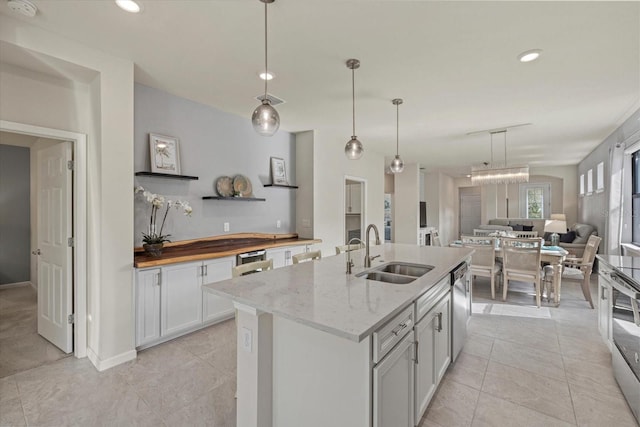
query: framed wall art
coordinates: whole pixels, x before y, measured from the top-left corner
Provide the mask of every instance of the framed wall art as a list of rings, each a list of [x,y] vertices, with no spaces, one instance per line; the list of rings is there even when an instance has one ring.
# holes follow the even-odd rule
[[[179,145],[178,139],[173,137],[150,133],[149,135],[151,172],[178,175],[180,174]]]
[[[270,158],[271,164],[271,177],[273,185],[289,185],[286,175],[285,160],[280,158],[272,157]]]

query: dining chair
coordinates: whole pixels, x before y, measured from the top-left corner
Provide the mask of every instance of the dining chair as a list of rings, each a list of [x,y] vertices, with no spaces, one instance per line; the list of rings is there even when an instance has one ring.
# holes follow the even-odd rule
[[[239,277],[244,275],[273,269],[273,259],[268,259],[266,260],[253,262],[239,265],[232,268],[232,277],[234,278]]]
[[[534,284],[536,295],[536,303],[539,309],[541,305],[541,287],[542,269],[540,265],[541,259],[541,249],[543,241],[541,238],[506,238],[501,238],[501,246],[503,262],[503,301],[506,301],[509,280],[516,280]]]
[[[336,251],[336,255],[349,251],[361,249],[365,247],[364,244],[360,243],[356,243],[354,244],[337,246],[335,247]]]
[[[585,300],[589,302],[591,308],[594,308],[590,290],[590,277],[592,272],[596,254],[602,238],[591,234],[586,244],[585,249],[581,258],[566,258],[563,264],[561,279],[561,284],[567,280],[580,282],[582,290]],[[546,284],[552,283],[554,271],[552,266],[544,266],[544,279]],[[559,292],[559,290],[554,290],[554,292]]]
[[[495,299],[496,278],[499,278],[502,270],[502,264],[496,262],[495,250],[496,246],[496,239],[492,237],[472,236],[462,236],[463,246],[474,249],[471,261],[471,272],[473,276],[487,277],[490,278],[492,300]]]
[[[297,264],[301,262],[313,260],[320,260],[321,258],[321,250],[316,250],[318,251],[312,251],[294,255],[292,258],[293,260],[293,264]]]

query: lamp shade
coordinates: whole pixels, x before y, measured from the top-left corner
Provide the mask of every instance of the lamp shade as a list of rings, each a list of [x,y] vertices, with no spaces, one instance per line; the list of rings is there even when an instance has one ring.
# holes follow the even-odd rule
[[[558,214],[551,214],[551,220],[559,220],[566,221],[566,215],[562,213]]]
[[[567,232],[567,228],[566,221],[562,220],[545,220],[544,232],[552,233],[556,233],[563,234]]]

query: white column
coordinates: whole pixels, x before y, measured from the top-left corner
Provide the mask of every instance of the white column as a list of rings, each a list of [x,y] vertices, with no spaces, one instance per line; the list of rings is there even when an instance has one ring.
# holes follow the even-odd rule
[[[237,329],[237,427],[272,427],[272,349],[273,345],[272,322],[272,315],[239,303],[233,303],[237,311],[236,317]]]

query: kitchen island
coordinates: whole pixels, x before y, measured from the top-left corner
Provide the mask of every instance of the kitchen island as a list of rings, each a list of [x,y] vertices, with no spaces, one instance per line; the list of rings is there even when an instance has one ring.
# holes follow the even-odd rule
[[[400,348],[407,350],[397,354],[400,359],[407,359],[409,371],[397,378],[413,376],[414,343],[409,332],[417,321],[414,303],[419,300],[443,307],[433,316],[434,331],[449,330],[450,308],[449,302],[450,272],[459,264],[469,259],[472,250],[465,248],[444,248],[397,244],[371,246],[371,256],[381,255],[372,262],[371,269],[396,261],[433,266],[430,271],[407,284],[395,284],[362,278],[357,275],[364,271],[364,250],[350,252],[355,264],[351,274],[346,274],[347,253],[203,286],[204,290],[233,300],[237,309],[238,347],[237,426],[318,426],[337,425],[360,426],[383,425],[389,414],[381,414],[375,403],[380,398],[380,381],[386,381],[384,376],[376,377],[376,368],[383,367],[390,355]],[[400,408],[406,412],[414,413],[413,391],[407,389],[406,408]],[[441,349],[450,355],[450,335]]]

